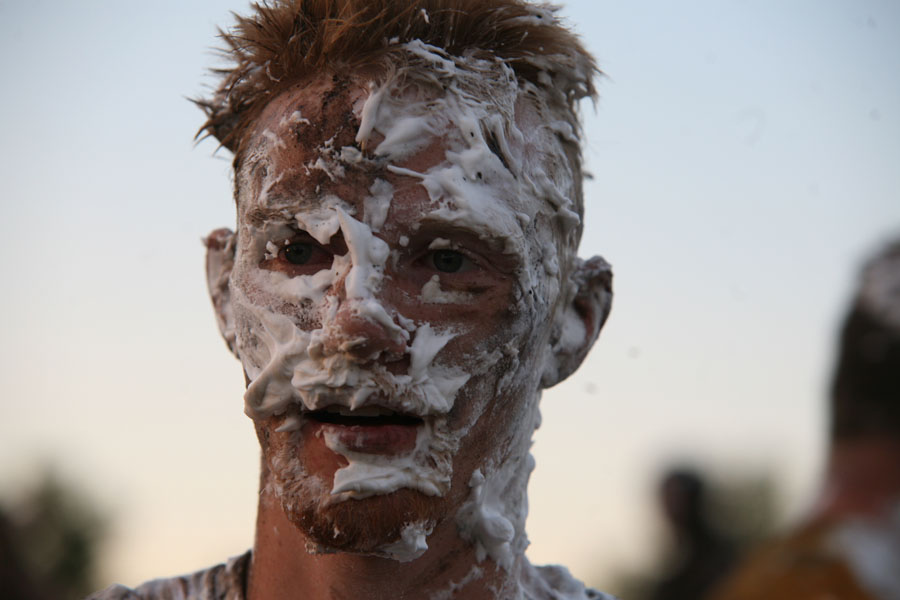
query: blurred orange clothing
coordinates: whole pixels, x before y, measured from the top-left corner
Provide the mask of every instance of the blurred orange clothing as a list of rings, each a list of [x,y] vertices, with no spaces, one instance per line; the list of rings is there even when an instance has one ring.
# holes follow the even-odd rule
[[[837,522],[821,519],[799,528],[785,537],[769,542],[750,554],[711,596],[709,600],[883,600],[864,589],[843,556],[830,541]]]

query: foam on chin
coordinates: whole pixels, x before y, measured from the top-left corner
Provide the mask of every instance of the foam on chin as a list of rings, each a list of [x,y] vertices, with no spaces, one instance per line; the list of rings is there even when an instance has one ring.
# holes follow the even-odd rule
[[[443,495],[448,491],[452,472],[452,457],[458,446],[458,436],[454,436],[447,426],[445,418],[425,420],[423,432],[418,436],[414,450],[408,454],[400,456],[387,456],[354,452],[343,445],[336,436],[328,432],[323,435],[325,446],[348,459],[349,464],[336,472],[332,489],[332,503],[352,498],[360,499],[374,495],[389,493],[404,487],[415,489],[429,496]]]

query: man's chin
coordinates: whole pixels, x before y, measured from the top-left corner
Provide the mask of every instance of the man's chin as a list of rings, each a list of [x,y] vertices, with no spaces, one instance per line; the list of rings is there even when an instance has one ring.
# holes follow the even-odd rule
[[[300,495],[282,492],[280,500],[282,508],[289,521],[297,527],[307,539],[307,549],[313,553],[343,552],[391,557],[398,543],[404,544],[403,533],[411,527],[430,531],[440,519],[443,498],[427,496],[416,490],[402,489],[387,494],[330,503],[326,497],[319,500],[305,499]]]
[[[346,459],[327,448],[320,438],[313,435],[303,436],[295,431],[272,436],[260,435],[264,457],[267,496],[280,505],[285,516],[307,539],[307,548],[314,552],[345,552],[383,556],[396,554],[396,544],[417,545],[409,541],[415,530],[424,545],[423,532],[429,531],[453,511],[447,509],[448,499],[442,496],[432,496],[414,488],[400,487],[391,492],[358,498],[347,492],[333,494],[335,474],[347,465]]]

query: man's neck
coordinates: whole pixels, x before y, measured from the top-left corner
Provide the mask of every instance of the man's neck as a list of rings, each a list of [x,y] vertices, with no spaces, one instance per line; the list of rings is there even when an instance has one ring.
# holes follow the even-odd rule
[[[880,516],[900,500],[900,440],[884,438],[860,438],[862,439],[835,441],[831,447],[824,488],[816,512],[817,516],[828,518],[840,518],[849,516],[870,517]]]
[[[329,554],[309,554],[306,538],[286,517],[279,502],[266,493],[262,493],[259,502],[256,537],[247,591],[248,600],[315,599],[355,600],[361,598],[376,600],[428,599],[433,598],[442,600],[458,597],[476,600],[506,597],[516,583],[514,575],[520,567],[521,556],[509,574],[489,559],[477,564],[474,548],[460,539],[453,519],[446,519],[428,538],[429,549],[418,559],[406,563],[386,558],[338,552]]]

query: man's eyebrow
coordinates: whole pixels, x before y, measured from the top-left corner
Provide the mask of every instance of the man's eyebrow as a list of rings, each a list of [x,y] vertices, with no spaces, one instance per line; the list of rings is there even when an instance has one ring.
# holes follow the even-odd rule
[[[276,189],[266,191],[264,198],[265,207],[258,205],[250,208],[246,214],[247,221],[255,225],[265,220],[280,220],[287,221],[292,220],[294,215],[299,212],[316,208],[322,204],[322,198],[314,195],[312,196],[306,193],[294,193],[293,191]]]
[[[418,234],[426,236],[468,238],[479,242],[494,251],[502,253],[510,236],[495,228],[487,222],[482,223],[480,227],[474,227],[464,222],[441,215],[430,214],[423,218],[419,222]]]
[[[249,210],[246,215],[246,222],[251,225],[258,227],[274,221],[286,223],[294,221],[293,213],[285,208],[256,207]]]

